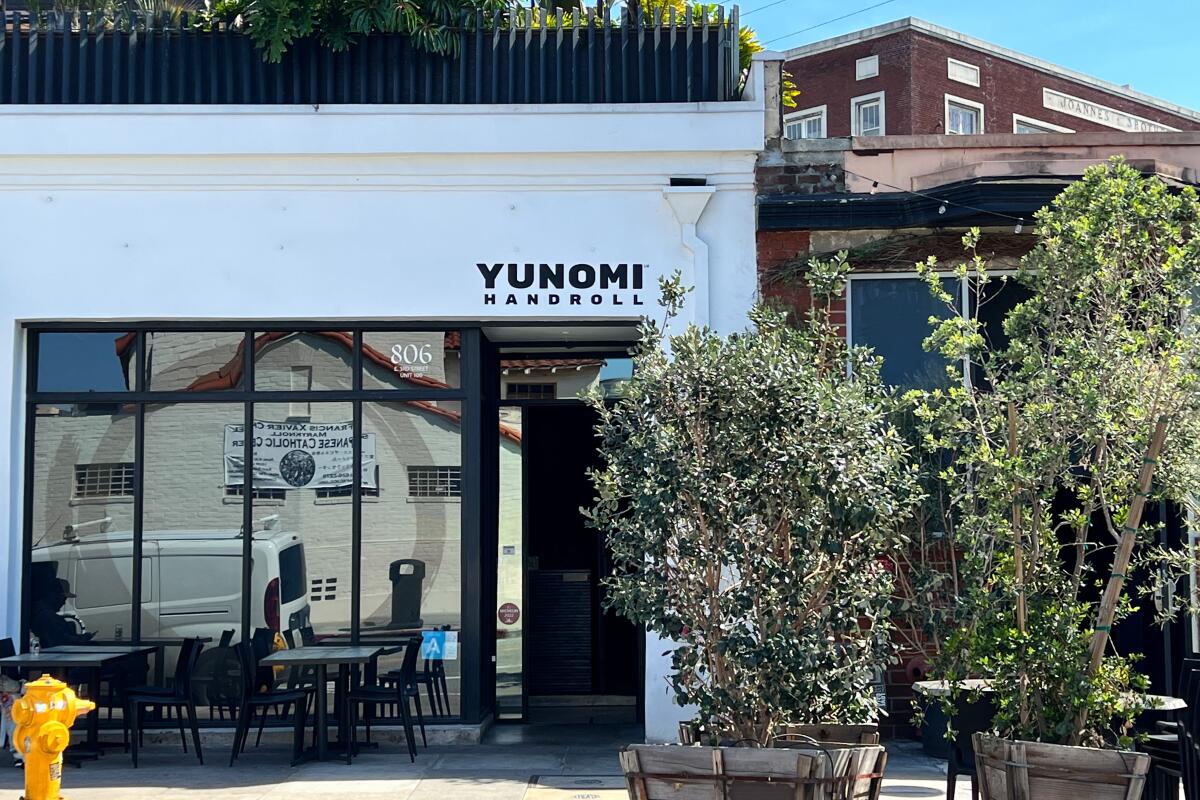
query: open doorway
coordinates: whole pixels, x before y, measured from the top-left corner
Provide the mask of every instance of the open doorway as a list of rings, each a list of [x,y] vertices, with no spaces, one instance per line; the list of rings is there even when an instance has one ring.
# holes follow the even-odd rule
[[[635,624],[604,609],[603,579],[611,572],[611,563],[601,535],[587,526],[579,509],[592,504],[593,490],[586,471],[597,464],[594,410],[579,402],[530,402],[501,408],[502,423],[520,434],[510,437],[501,458],[501,477],[497,689],[500,717],[538,723],[630,724],[640,721],[644,638]],[[515,499],[520,496],[520,538],[518,544]],[[519,583],[521,603],[514,600]]]

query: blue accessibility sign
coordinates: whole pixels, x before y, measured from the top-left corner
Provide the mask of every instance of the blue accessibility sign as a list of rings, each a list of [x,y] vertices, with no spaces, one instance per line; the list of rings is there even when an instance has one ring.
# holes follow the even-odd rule
[[[422,631],[421,658],[433,660],[457,660],[458,644],[458,636],[457,631],[437,630],[439,631]]]

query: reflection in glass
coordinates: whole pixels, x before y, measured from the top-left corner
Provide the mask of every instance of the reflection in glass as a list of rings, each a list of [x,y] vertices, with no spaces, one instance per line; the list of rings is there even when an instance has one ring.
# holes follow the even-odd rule
[[[947,319],[953,312],[934,296],[921,278],[908,278],[861,279],[853,280],[850,295],[852,345],[870,347],[883,360],[882,377],[887,384],[898,387],[930,389],[949,385],[947,362],[939,353],[926,351],[922,344],[932,332],[930,318]],[[958,279],[950,277],[943,279],[943,285],[958,302],[960,294]]]
[[[461,627],[461,416],[456,412],[422,401],[363,404],[364,435],[372,442],[378,468],[377,497],[362,505],[361,620],[364,642],[397,643],[423,629],[448,626],[453,639]],[[450,706],[442,712],[454,717],[459,714],[459,660],[444,661]],[[380,674],[399,667],[400,654],[379,661]]]
[[[508,401],[574,399],[593,388],[606,378],[604,371],[608,362],[601,359],[591,358],[549,357],[542,358],[501,359],[501,396]]]
[[[176,640],[185,637],[208,638],[197,664],[193,689],[201,716],[207,716],[225,700],[219,672],[227,662],[219,644],[227,636],[233,643],[241,639],[243,538],[242,533],[243,506],[240,497],[229,498],[226,478],[231,468],[229,454],[230,428],[244,423],[244,405],[229,403],[147,405],[145,416],[143,554],[153,565],[149,594],[142,604],[142,638]],[[252,544],[253,562],[250,603],[252,628],[267,626],[269,583],[279,575],[280,553],[291,544],[291,538],[268,519],[256,518]],[[179,649],[167,646],[163,674],[172,675]]]
[[[104,332],[45,332],[38,334],[38,349],[36,389],[42,392],[122,392],[134,389],[136,338],[134,333]]]
[[[126,640],[132,637],[132,546],[134,415],[123,407],[82,404],[60,406],[40,405],[36,410],[33,478],[32,569],[29,616],[31,632],[43,647],[99,640]]]
[[[319,638],[330,635],[348,635],[351,618],[352,546],[352,407],[350,403],[312,403],[302,416],[293,416],[295,403],[255,404],[254,475],[252,498],[255,518],[268,520],[283,537],[285,546],[278,555],[278,586],[265,592],[271,603],[265,615],[267,627],[280,632],[289,644],[300,645],[310,633]],[[363,448],[363,502],[372,502],[378,496],[373,442],[367,439]],[[226,488],[241,496],[241,470],[227,476]]]
[[[600,386],[606,398],[616,398],[624,396],[626,388],[633,375],[633,358],[614,358],[605,360],[604,364],[599,373]]]
[[[352,389],[352,360],[353,337],[349,331],[315,331],[311,332],[267,332],[255,334],[255,389],[261,391],[298,391]]]
[[[496,693],[499,718],[521,718],[523,714],[523,691],[524,677],[522,644],[524,620],[523,517],[522,499],[523,457],[521,432],[522,408],[504,406],[500,409],[499,508],[499,539],[497,593]]]
[[[365,331],[363,335],[363,389],[443,389],[460,387],[460,357],[461,337],[457,331]]]
[[[147,388],[156,391],[217,391],[243,388],[243,357],[244,335],[240,332],[187,332],[165,333],[146,333],[146,360]]]

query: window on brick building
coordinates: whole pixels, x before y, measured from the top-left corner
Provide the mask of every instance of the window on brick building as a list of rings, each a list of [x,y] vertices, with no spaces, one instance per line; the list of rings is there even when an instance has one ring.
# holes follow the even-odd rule
[[[1053,133],[1074,133],[1074,130],[1040,120],[1013,113],[1013,133],[1022,134]]]
[[[982,134],[984,130],[984,106],[979,103],[950,95],[946,95],[945,124],[945,131],[950,134],[969,135]]]
[[[977,66],[948,57],[947,62],[948,78],[955,81],[977,87],[980,86],[980,70]]]
[[[827,136],[826,129],[827,107],[822,105],[800,111],[790,113],[785,116],[785,136],[790,139],[810,139],[823,138]]]
[[[879,59],[878,55],[872,55],[856,60],[855,71],[856,80],[861,80],[879,76]]]
[[[956,299],[954,311],[933,297],[923,280],[911,273],[901,274],[853,274],[848,282],[847,305],[848,338],[851,345],[870,347],[883,361],[881,373],[885,382],[895,387],[930,389],[949,386],[952,380],[966,380],[967,376],[977,384],[983,379],[976,365],[954,365],[952,373],[946,369],[951,364],[938,353],[927,351],[923,343],[931,333],[930,318],[946,319],[966,307],[978,315],[987,348],[994,350],[1005,348],[1008,341],[1003,329],[1004,318],[1015,305],[1028,297],[1028,291],[1011,279],[997,275],[980,292],[972,278],[942,277],[942,286]]]
[[[952,312],[934,297],[922,279],[914,275],[851,276],[847,299],[849,338],[851,345],[870,347],[883,361],[881,373],[886,384],[899,387],[930,389],[949,386],[951,381],[947,371],[948,361],[938,353],[925,351],[923,343],[930,333],[930,318],[946,319]],[[942,283],[956,298],[960,295],[951,286],[955,279],[948,276]]]
[[[851,103],[852,136],[880,136],[885,135],[885,92],[879,92],[852,98]]]

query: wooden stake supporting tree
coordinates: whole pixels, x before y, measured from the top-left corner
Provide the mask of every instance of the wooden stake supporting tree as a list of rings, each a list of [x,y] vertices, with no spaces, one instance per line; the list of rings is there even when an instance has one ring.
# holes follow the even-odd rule
[[[1047,743],[1109,747],[1127,745],[1126,724],[1140,709],[1137,697],[1147,684],[1133,659],[1112,649],[1111,632],[1152,587],[1137,587],[1130,579],[1140,567],[1185,567],[1183,554],[1150,547],[1142,516],[1152,498],[1189,506],[1200,489],[1200,337],[1191,321],[1193,293],[1200,284],[1200,204],[1192,189],[1176,190],[1117,159],[1091,169],[1037,216],[1037,247],[1024,259],[1016,279],[1029,295],[1005,318],[1006,348],[988,353],[979,311],[999,281],[977,255],[956,268],[974,286],[973,314],[939,323],[929,343],[959,364],[966,357],[983,380],[923,395],[918,410],[928,446],[954,455],[945,476],[955,507],[960,593],[956,625],[934,667],[948,680],[987,678],[997,696],[996,732],[1010,738]],[[933,291],[950,303],[941,265],[931,260],[922,266]],[[973,249],[977,234],[970,234],[964,244]]]

